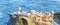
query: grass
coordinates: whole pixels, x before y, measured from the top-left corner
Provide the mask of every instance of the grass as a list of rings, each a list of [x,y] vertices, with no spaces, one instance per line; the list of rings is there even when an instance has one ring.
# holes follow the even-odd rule
[[[34,25],[36,24],[32,22],[31,19],[23,16],[18,19],[20,20],[18,20],[16,25],[23,25],[22,18],[23,20],[23,18],[27,21],[28,25]]]

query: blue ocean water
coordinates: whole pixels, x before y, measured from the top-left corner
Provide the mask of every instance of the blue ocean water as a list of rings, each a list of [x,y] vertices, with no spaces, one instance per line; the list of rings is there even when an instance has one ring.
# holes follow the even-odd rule
[[[40,12],[40,11],[45,12],[47,11],[48,12],[52,10],[54,10],[54,12],[60,12],[60,0],[0,0],[0,25],[7,25],[8,20],[9,22],[10,16],[7,14],[12,13],[16,11],[18,11],[18,6],[22,7],[23,10],[27,12],[31,10],[36,10]],[[60,24],[59,19],[56,17],[54,20],[58,23]]]

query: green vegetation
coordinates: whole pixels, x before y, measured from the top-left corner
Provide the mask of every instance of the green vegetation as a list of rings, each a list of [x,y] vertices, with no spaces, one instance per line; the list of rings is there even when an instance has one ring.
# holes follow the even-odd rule
[[[19,18],[19,20],[18,20],[16,25],[24,25],[24,23],[27,21],[26,25],[35,25],[35,23],[32,22],[32,20],[29,18],[23,16]],[[22,19],[24,19],[27,20],[24,22]],[[24,23],[23,23],[24,22]]]

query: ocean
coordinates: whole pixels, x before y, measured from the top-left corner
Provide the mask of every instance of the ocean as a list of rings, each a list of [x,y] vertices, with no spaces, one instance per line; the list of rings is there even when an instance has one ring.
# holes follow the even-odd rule
[[[52,10],[55,12],[60,12],[60,0],[0,0],[0,25],[7,25],[7,21],[8,22],[10,18],[9,14],[14,12],[18,11],[18,7],[20,6],[23,10],[23,11],[28,12],[31,10],[37,10],[39,12],[50,12]],[[56,21],[59,25],[60,23],[60,18],[59,20],[56,16],[54,19],[55,23]]]

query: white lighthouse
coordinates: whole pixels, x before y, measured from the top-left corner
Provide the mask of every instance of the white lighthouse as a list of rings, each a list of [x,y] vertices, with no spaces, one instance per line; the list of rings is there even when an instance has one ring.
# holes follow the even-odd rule
[[[21,7],[18,7],[18,14],[21,14],[23,12]]]

